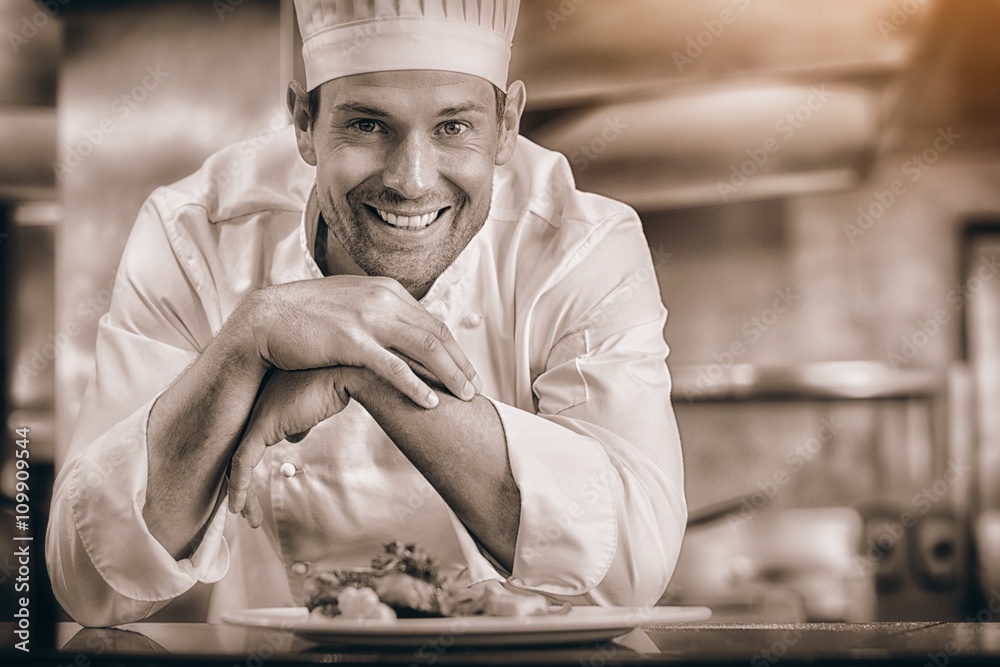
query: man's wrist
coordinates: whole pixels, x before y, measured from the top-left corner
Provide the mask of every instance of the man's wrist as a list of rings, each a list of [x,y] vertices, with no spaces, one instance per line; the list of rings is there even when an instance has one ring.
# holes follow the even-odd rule
[[[270,296],[265,288],[251,292],[245,296],[224,324],[215,341],[222,348],[217,351],[222,354],[226,363],[231,365],[250,376],[255,376],[259,381],[272,366],[266,354],[267,345],[266,336],[268,316],[267,312]]]

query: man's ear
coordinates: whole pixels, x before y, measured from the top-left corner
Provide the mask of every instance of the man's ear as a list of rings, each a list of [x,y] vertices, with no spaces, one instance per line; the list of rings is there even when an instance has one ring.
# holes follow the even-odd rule
[[[526,101],[526,91],[523,83],[519,79],[510,85],[507,92],[506,106],[501,125],[498,147],[495,162],[498,167],[509,161],[513,155],[519,130],[520,122]]]
[[[300,155],[306,163],[316,167],[317,161],[313,138],[313,119],[310,113],[307,93],[298,81],[293,80],[289,82],[286,100],[295,130],[297,144]]]

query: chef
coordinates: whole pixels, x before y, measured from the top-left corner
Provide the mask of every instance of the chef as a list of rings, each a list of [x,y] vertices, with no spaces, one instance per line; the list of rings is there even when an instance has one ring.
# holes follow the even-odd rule
[[[526,88],[506,79],[518,4],[512,1],[452,0],[433,4],[297,0],[307,87],[292,81],[287,95],[293,123],[264,140],[230,146],[209,158],[197,173],[153,192],[140,211],[123,254],[110,311],[100,320],[95,371],[54,493],[46,555],[57,599],[80,624],[104,627],[145,618],[199,582],[214,583],[209,620],[228,609],[301,604],[309,575],[326,568],[366,565],[387,541],[415,542],[435,555],[444,571],[468,586],[489,580],[580,604],[651,605],[665,590],[677,557],[686,519],[680,443],[671,403],[663,328],[666,318],[638,217],[624,204],[576,190],[567,159],[518,136]]]

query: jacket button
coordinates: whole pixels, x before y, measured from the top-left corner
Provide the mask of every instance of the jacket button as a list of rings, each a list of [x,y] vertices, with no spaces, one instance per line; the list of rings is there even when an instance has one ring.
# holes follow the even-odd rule
[[[289,462],[283,462],[279,468],[279,472],[284,476],[288,478],[294,477],[298,472],[298,471],[295,465]]]
[[[306,562],[297,561],[292,564],[290,569],[294,574],[299,575],[303,575],[307,573],[309,569],[309,566]]]
[[[477,313],[469,313],[463,318],[463,323],[466,327],[471,328],[475,328],[479,326],[483,319],[481,315]]]

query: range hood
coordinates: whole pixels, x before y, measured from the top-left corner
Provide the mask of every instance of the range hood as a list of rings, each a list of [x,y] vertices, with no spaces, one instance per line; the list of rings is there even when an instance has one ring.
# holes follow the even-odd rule
[[[928,36],[938,4],[933,0],[902,10],[890,0],[849,0],[833,3],[770,0],[763,5],[739,0],[664,3],[658,0],[630,0],[577,2],[546,0],[522,4],[511,75],[524,81],[529,93],[525,135],[570,157],[580,187],[622,200],[639,209],[653,210],[792,196],[855,187],[866,177],[885,140]]]
[[[639,209],[656,209],[731,202],[854,187],[863,179],[875,153],[880,121],[877,96],[865,87],[839,84],[796,85],[773,81],[735,86],[711,86],[653,99],[598,106],[565,115],[537,129],[534,137],[542,144],[568,155],[580,187],[620,199]]]

